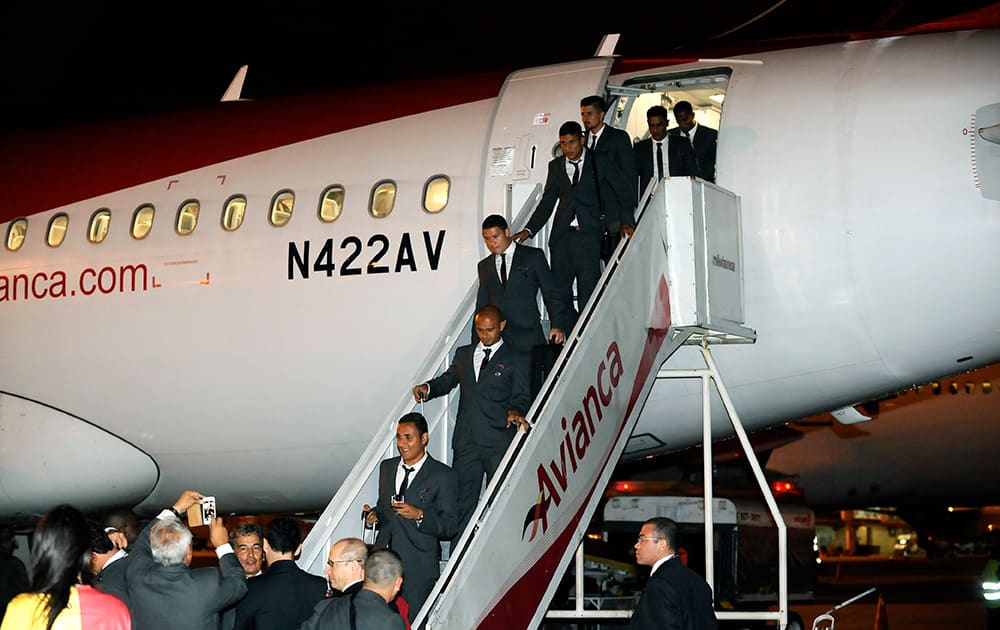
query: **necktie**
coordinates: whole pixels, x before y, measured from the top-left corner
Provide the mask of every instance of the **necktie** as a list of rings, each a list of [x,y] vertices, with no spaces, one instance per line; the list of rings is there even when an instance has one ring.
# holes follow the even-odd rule
[[[574,168],[572,180],[572,185],[575,186],[579,183],[579,161],[574,161],[570,160],[571,164]]]
[[[593,150],[594,149],[596,149],[597,140],[598,136],[595,134],[591,134],[590,137],[590,143],[589,148]]]
[[[484,356],[479,368],[479,378],[481,378],[484,373],[489,362],[490,355],[491,353],[491,349],[487,347],[488,348],[484,348]]]
[[[408,467],[404,465],[404,477],[400,485],[398,493],[398,497],[405,498],[405,493],[407,489],[410,475],[414,471],[414,467]]]
[[[507,281],[507,274],[506,257],[504,252],[500,254],[501,259],[500,264],[500,280],[502,285],[505,285]]]
[[[662,142],[656,142],[656,156],[658,171],[658,178],[663,178],[664,176],[663,160],[662,149]]]

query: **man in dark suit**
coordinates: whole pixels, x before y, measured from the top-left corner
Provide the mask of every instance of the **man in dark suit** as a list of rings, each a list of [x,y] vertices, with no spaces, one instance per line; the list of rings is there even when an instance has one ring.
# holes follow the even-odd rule
[[[512,237],[518,244],[535,234],[545,225],[558,201],[549,239],[552,269],[568,313],[566,325],[568,330],[575,323],[576,315],[572,308],[572,284],[576,280],[579,309],[583,309],[595,288],[601,272],[600,244],[602,232],[602,208],[608,225],[620,225],[621,235],[631,234],[635,224],[633,210],[635,206],[636,180],[634,173],[634,160],[629,149],[630,177],[605,153],[584,150],[581,126],[573,120],[560,126],[559,139],[563,155],[550,161],[543,195],[525,228]]]
[[[624,174],[630,181],[634,181],[636,174],[634,168],[632,140],[627,132],[604,124],[608,105],[601,96],[593,95],[581,99],[581,119],[585,132],[586,147],[597,152],[606,154],[609,158]],[[634,214],[637,197],[632,195],[630,211]]]
[[[378,549],[368,556],[364,569],[365,575],[363,587],[356,594],[326,600],[317,605],[314,614],[301,626],[301,630],[318,630],[338,628],[356,628],[360,630],[405,630],[406,626],[401,616],[395,611],[391,609],[388,603],[393,600],[403,584],[403,564],[399,555],[388,549]]]
[[[584,127],[586,148],[596,152],[605,154],[617,167],[631,183],[637,178],[634,168],[632,139],[627,132],[604,124],[608,106],[604,98],[597,95],[591,95],[581,99],[581,121]],[[619,235],[624,236],[621,222],[609,220],[608,228],[612,239],[611,248],[617,245]],[[634,216],[638,200],[637,192],[633,190],[629,202],[629,213]]]
[[[657,105],[647,109],[647,121],[650,137],[635,144],[634,149],[635,165],[639,180],[639,194],[644,193],[651,179],[660,179],[665,176],[681,176],[691,174],[694,169],[693,165],[694,155],[689,143],[681,136],[668,136],[668,111],[662,106]]]
[[[710,182],[715,182],[717,131],[700,125],[695,121],[692,105],[687,101],[679,101],[673,105],[673,112],[678,126],[668,131],[669,135],[687,139],[692,149],[691,165],[687,167],[688,172],[679,174],[684,175],[696,176]]]
[[[199,492],[187,489],[172,507],[164,510],[143,530],[132,549],[126,573],[133,630],[216,630],[219,625],[219,611],[244,596],[247,589],[244,573],[228,541],[228,533],[222,519],[214,516],[209,524],[209,538],[219,558],[220,568],[209,567],[191,570],[188,566],[192,558],[192,533],[180,520],[180,515],[193,505],[200,504],[204,496]]]
[[[94,574],[93,583],[94,588],[117,597],[128,606],[129,600],[125,574],[129,556],[125,550],[117,548],[104,528],[95,524],[91,524],[91,536],[92,542],[90,566],[90,570]]]
[[[327,587],[325,579],[305,572],[296,565],[295,557],[301,553],[301,530],[293,519],[279,516],[268,524],[264,537],[264,550],[268,563],[268,571],[246,582],[248,590],[245,598],[239,602],[235,610],[235,630],[294,630],[311,616],[314,606],[325,598]]]
[[[684,565],[676,554],[677,544],[677,524],[669,518],[657,517],[648,520],[643,524],[635,549],[638,564],[651,566],[652,570],[643,593],[633,613],[629,627],[636,630],[714,630],[717,626],[711,589],[702,577]]]
[[[458,478],[458,537],[462,533],[477,504],[485,475],[488,484],[520,426],[526,431],[531,428],[524,416],[530,404],[528,356],[502,338],[506,323],[497,307],[488,304],[477,311],[474,320],[480,343],[461,347],[456,350],[451,366],[439,376],[412,389],[416,401],[428,400],[446,394],[456,387],[460,387],[459,402],[452,443],[453,453],[452,465]]]
[[[332,597],[336,597],[353,595],[362,588],[364,579],[364,565],[368,555],[368,546],[363,540],[356,538],[344,538],[332,545],[324,572],[333,591]]]
[[[427,454],[428,428],[424,416],[414,412],[401,417],[397,426],[396,444],[401,456],[383,460],[380,465],[378,500],[374,510],[365,504],[366,524],[370,526],[378,525],[376,545],[394,550],[402,560],[407,576],[401,595],[409,605],[410,621],[414,619],[432,589],[440,573],[440,540],[450,538],[456,534],[458,521],[457,480],[453,469]]]
[[[503,333],[504,341],[524,352],[529,352],[534,347],[545,343],[536,296],[541,292],[551,323],[549,338],[557,343],[563,343],[564,335],[562,320],[565,308],[544,254],[540,249],[515,243],[512,239],[506,219],[499,215],[489,215],[482,224],[482,235],[490,254],[478,263],[479,284],[476,309],[489,305],[496,306],[504,316],[506,323]]]
[[[490,304],[499,308],[507,323],[502,334],[505,341],[523,352],[531,354],[531,371],[530,392],[532,399],[541,387],[545,337],[542,330],[537,295],[541,292],[551,323],[549,339],[560,345],[564,339],[563,319],[565,306],[544,254],[540,249],[514,243],[506,219],[499,215],[489,215],[482,224],[482,236],[490,254],[481,260],[478,266],[479,283],[476,310]]]

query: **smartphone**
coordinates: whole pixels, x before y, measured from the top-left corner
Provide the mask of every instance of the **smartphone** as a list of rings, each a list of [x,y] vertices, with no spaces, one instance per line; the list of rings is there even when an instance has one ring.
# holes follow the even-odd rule
[[[205,496],[200,504],[196,504],[190,507],[187,512],[189,527],[195,527],[210,524],[212,519],[216,516],[216,500],[214,496]]]
[[[403,495],[402,495],[395,494],[391,496],[391,503],[394,505],[401,504],[405,501]]]

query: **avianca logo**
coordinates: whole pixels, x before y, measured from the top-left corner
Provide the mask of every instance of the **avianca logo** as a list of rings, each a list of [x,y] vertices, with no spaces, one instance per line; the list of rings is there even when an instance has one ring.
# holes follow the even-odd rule
[[[531,527],[529,542],[547,530],[547,512],[551,504],[559,505],[562,495],[566,490],[572,477],[587,454],[593,438],[603,418],[603,409],[609,406],[623,374],[620,351],[616,342],[612,342],[607,349],[606,358],[598,365],[595,383],[589,387],[581,403],[582,408],[576,411],[570,424],[565,416],[561,419],[561,426],[565,433],[559,447],[558,463],[554,457],[547,465],[539,464],[537,471],[538,486],[539,490],[537,500],[525,517],[522,533],[522,541]]]

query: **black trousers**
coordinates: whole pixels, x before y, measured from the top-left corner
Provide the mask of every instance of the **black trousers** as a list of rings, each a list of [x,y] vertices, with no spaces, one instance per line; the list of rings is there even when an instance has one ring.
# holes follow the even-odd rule
[[[567,308],[567,317],[569,324],[564,332],[568,334],[575,323],[579,312],[583,310],[595,289],[601,273],[600,244],[600,235],[596,233],[577,231],[571,231],[566,235],[551,244],[550,248],[553,277],[561,292]],[[572,307],[573,287],[574,280],[576,281],[578,309],[574,311]]]
[[[458,532],[452,541],[457,543],[470,519],[478,503],[483,485],[484,475],[487,485],[493,477],[507,449],[506,445],[499,448],[487,448],[472,444],[453,447],[453,456],[452,467],[458,479],[458,489],[457,504],[459,519],[459,527]]]

